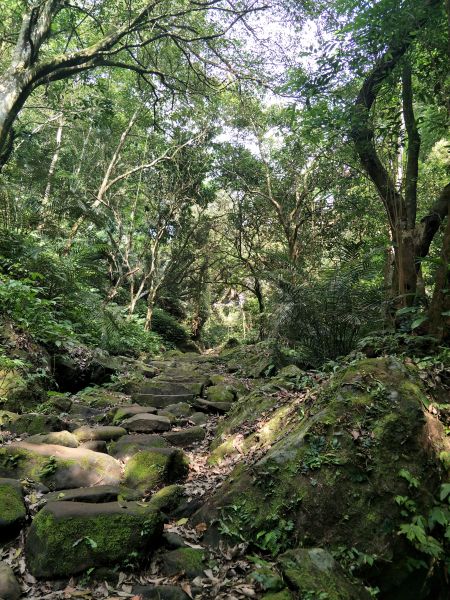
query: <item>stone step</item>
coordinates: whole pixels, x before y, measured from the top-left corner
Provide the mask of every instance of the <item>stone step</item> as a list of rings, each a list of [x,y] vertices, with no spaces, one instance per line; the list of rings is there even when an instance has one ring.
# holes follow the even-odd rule
[[[169,443],[161,435],[153,434],[136,434],[132,435],[127,435],[120,438],[117,442],[110,444],[109,449],[109,453],[113,456],[120,459],[128,459],[139,451],[157,447],[168,447]]]
[[[149,433],[161,431],[168,431],[171,426],[170,421],[168,417],[145,413],[138,414],[123,421],[122,424],[127,431],[136,432]]]
[[[164,434],[164,438],[173,446],[179,446],[185,448],[203,440],[206,436],[206,432],[204,428],[199,426],[183,429],[179,431],[172,431]]]
[[[164,484],[177,482],[181,480],[187,476],[189,469],[189,462],[187,457],[181,449],[177,448],[148,448],[137,453],[130,458],[126,463],[124,473],[124,484],[130,488],[137,489],[144,493],[151,491]]]
[[[139,492],[120,486],[111,486],[105,485],[103,486],[96,486],[63,490],[64,491],[49,492],[44,498],[46,502],[62,501],[96,503],[100,503],[115,502],[119,500],[124,500],[129,501],[138,500],[143,496]]]
[[[157,409],[162,409],[174,404],[183,402],[189,403],[194,400],[195,395],[189,392],[174,394],[165,394],[159,393],[155,394],[141,393],[135,393],[131,396],[133,401],[142,405],[149,405]]]

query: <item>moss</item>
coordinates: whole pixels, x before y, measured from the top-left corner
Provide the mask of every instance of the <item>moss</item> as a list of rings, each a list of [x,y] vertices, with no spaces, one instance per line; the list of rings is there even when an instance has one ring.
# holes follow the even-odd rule
[[[231,387],[227,385],[220,384],[212,386],[207,389],[207,397],[209,401],[216,402],[233,402],[235,398],[235,394]]]
[[[143,557],[142,551],[161,534],[162,526],[161,517],[157,511],[141,508],[134,504],[122,510],[118,508],[116,513],[98,514],[83,514],[83,507],[78,514],[73,512],[64,517],[64,512],[57,514],[48,506],[39,512],[33,522],[26,544],[27,557],[31,572],[36,576],[67,576],[81,572],[90,567],[121,563],[129,558],[132,553],[139,551],[139,556]],[[73,505],[86,506],[80,503],[71,503],[59,502],[54,505]]]
[[[22,495],[18,487],[11,484],[0,482],[0,526],[4,527],[8,527],[21,522],[25,519],[26,515],[25,505],[24,504]]]
[[[147,491],[151,490],[165,482],[167,475],[167,471],[169,463],[169,455],[160,453],[153,451],[144,450],[134,455],[127,463],[125,467],[125,485],[143,491]]]
[[[187,577],[194,578],[198,576],[202,576],[205,566],[205,554],[203,550],[191,548],[180,548],[164,554],[164,562],[163,569],[166,574],[170,576],[180,573],[185,573]]]
[[[162,488],[152,496],[150,501],[149,506],[155,509],[161,510],[163,512],[169,513],[173,511],[177,508],[184,496],[184,491],[182,486],[176,485],[171,485]]]

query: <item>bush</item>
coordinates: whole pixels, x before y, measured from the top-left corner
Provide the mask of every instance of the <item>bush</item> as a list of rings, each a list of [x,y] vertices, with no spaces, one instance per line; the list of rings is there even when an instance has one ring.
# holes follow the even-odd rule
[[[183,345],[189,341],[189,337],[188,333],[184,327],[178,323],[174,317],[162,309],[155,307],[152,318],[152,330],[161,336],[166,340],[176,345]]]

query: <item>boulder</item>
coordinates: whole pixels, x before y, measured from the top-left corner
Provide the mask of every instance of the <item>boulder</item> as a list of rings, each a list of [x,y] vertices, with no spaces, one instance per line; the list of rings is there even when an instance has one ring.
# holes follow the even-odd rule
[[[128,431],[136,432],[149,433],[161,431],[168,431],[170,428],[170,421],[167,417],[144,413],[133,416],[127,419],[122,422],[123,427]]]
[[[164,513],[169,514],[176,510],[184,497],[184,490],[182,486],[174,484],[164,487],[152,495],[149,505],[156,509],[160,510]]]
[[[204,428],[200,426],[196,426],[177,431],[172,431],[164,434],[164,438],[170,445],[175,446],[179,446],[185,448],[203,440],[206,436],[206,432]]]
[[[13,571],[10,566],[3,562],[0,562],[0,598],[3,600],[18,600],[21,595],[21,590]]]
[[[192,413],[192,409],[189,403],[183,402],[177,402],[179,403],[172,404],[165,407],[165,410],[170,413],[177,417],[187,417]]]
[[[319,598],[323,596],[330,600],[370,600],[371,596],[361,584],[350,581],[329,552],[321,548],[300,548],[288,551],[279,557],[278,562],[281,571],[287,583],[299,592],[301,597],[313,596]]]
[[[6,410],[0,410],[0,428],[3,429],[9,429],[9,425],[19,418],[20,416],[19,414]]]
[[[26,510],[23,497],[22,486],[18,480],[7,478],[0,478],[0,538],[5,539],[14,535],[19,531],[25,520],[26,516]]]
[[[43,434],[54,431],[59,431],[67,428],[67,422],[56,416],[37,413],[28,413],[21,415],[11,423],[9,424],[8,428],[10,431],[19,435],[26,434],[32,435],[37,434]]]
[[[52,432],[45,434],[39,434],[27,437],[26,440],[27,443],[38,444],[51,444],[74,448],[79,447],[79,442],[73,433],[65,430],[64,431]]]
[[[114,457],[126,460],[138,452],[150,448],[163,448],[169,446],[168,442],[161,435],[153,434],[136,434],[132,435],[127,435],[120,438],[117,442],[110,444],[109,449],[109,453]]]
[[[230,404],[235,400],[236,396],[234,389],[230,386],[222,384],[218,384],[207,388],[207,399],[211,402],[218,403],[226,403]]]
[[[128,559],[131,555],[143,558],[158,545],[163,529],[163,519],[159,512],[151,508],[147,508],[135,503],[119,503],[115,502],[100,504],[61,501],[49,503],[35,516],[26,541],[25,550],[28,567],[33,575],[40,578],[67,577],[84,571],[88,568],[115,565],[119,565]]]
[[[73,431],[74,436],[77,438],[79,442],[83,442],[95,440],[110,441],[116,440],[127,433],[127,432],[124,428],[116,426],[94,426],[96,427],[83,426]]]
[[[225,414],[229,412],[233,405],[232,402],[218,402],[198,398],[193,401],[195,407],[210,413]]]
[[[441,464],[436,449],[443,446],[429,441],[435,434],[431,432],[429,422],[433,418],[423,407],[428,404],[420,382],[413,369],[392,358],[363,360],[341,370],[323,384],[314,401],[299,408],[295,401],[279,402],[275,396],[267,398],[260,392],[238,401],[230,416],[225,419],[219,435],[222,444],[237,441],[236,435],[241,435],[241,453],[250,457],[248,461],[240,461],[220,488],[193,517],[192,523],[212,523],[216,518],[226,522],[228,530],[239,534],[239,538],[276,554],[301,544],[320,547],[353,547],[374,558],[374,566],[366,568],[370,585],[378,586],[387,597],[398,597],[398,588],[416,590],[409,582],[410,573],[407,566],[410,549],[404,537],[397,534],[405,518],[395,497],[412,497],[407,477],[417,478],[421,486],[413,493],[418,515],[426,515],[433,506],[440,483]],[[410,599],[420,597],[414,593]]]
[[[83,448],[91,450],[95,452],[106,453],[104,454],[108,453],[107,445],[106,441],[102,440],[89,440],[91,441],[87,441],[80,444],[80,447]]]
[[[208,419],[207,418],[206,414],[202,412],[195,412],[189,416],[188,420],[192,423],[197,426],[206,424]]]
[[[139,452],[132,457],[126,464],[124,474],[124,484],[129,487],[140,490],[145,493],[164,483],[171,483],[186,477],[189,469],[189,463],[187,457],[181,450],[173,448],[154,448]]]
[[[36,445],[22,442],[0,448],[0,476],[19,478],[29,478],[42,483],[49,488],[55,490],[79,487],[89,487],[93,485],[117,485],[120,481],[121,472],[120,463],[112,457],[83,448],[70,448],[48,444]]]
[[[204,577],[204,569],[206,568],[205,559],[205,554],[203,550],[192,548],[181,548],[165,553],[161,557],[162,562],[161,569],[162,573],[167,576],[170,577],[181,574],[185,574],[188,578],[193,579],[197,577]]]
[[[135,415],[144,413],[149,414],[156,413],[157,408],[150,406],[143,406],[134,404],[136,405],[123,406],[117,409],[114,415],[113,420],[114,423],[117,424],[126,419]]]

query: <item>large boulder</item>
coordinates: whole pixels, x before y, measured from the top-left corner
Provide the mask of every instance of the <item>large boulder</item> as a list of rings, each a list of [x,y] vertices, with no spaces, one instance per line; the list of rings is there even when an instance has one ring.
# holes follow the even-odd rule
[[[298,545],[338,548],[354,548],[373,559],[373,568],[370,572],[370,579],[383,590],[404,585],[409,575],[406,556],[411,551],[404,537],[397,535],[405,517],[395,498],[413,496],[418,514],[426,514],[433,505],[433,497],[439,485],[440,465],[436,455],[442,448],[442,441],[433,440],[429,413],[425,419],[426,397],[414,372],[395,358],[363,360],[333,376],[313,400],[300,404],[294,395],[288,402],[281,402],[275,397],[267,398],[264,411],[251,401],[248,406],[240,400],[221,431],[220,441],[224,444],[240,435],[240,452],[249,456],[249,460],[240,462],[223,485],[194,517],[194,522],[220,521],[224,530],[275,554]],[[417,490],[412,489],[409,482],[412,478],[421,482]],[[214,524],[207,535],[213,536]]]
[[[92,567],[119,565],[132,556],[137,556],[142,560],[147,556],[148,552],[156,548],[163,530],[163,520],[160,512],[134,503],[113,503],[98,504],[60,501],[47,504],[35,517],[27,537],[25,550],[29,569],[34,576],[48,578],[70,576],[84,571]]]
[[[3,540],[12,535],[16,534],[24,522],[26,517],[26,510],[23,498],[22,488],[20,482],[16,480],[7,478],[0,478],[0,536]]]
[[[64,431],[51,432],[47,434],[37,434],[26,438],[26,443],[39,444],[51,444],[74,448],[79,447],[79,442],[75,435],[69,431],[63,430]]]
[[[49,415],[37,413],[28,413],[21,415],[8,425],[8,429],[12,432],[20,435],[25,434],[33,435],[38,434],[44,434],[50,432],[63,430],[67,428],[67,422],[60,418],[54,415]]]
[[[22,442],[0,448],[0,476],[19,478],[29,478],[42,483],[51,489],[55,490],[96,485],[116,485],[120,482],[121,472],[120,463],[110,456],[82,448],[70,448],[49,444],[38,445]]]
[[[127,433],[127,432],[124,428],[116,426],[97,426],[93,427],[83,426],[74,430],[73,434],[79,442],[93,441],[97,440],[108,441],[116,440]]]

